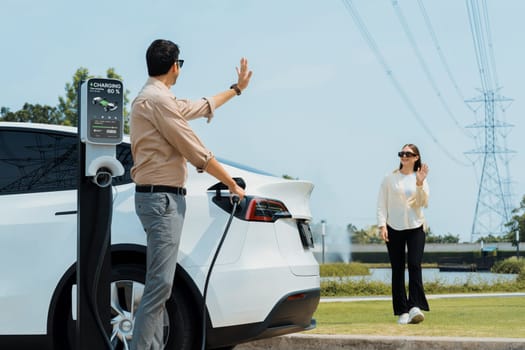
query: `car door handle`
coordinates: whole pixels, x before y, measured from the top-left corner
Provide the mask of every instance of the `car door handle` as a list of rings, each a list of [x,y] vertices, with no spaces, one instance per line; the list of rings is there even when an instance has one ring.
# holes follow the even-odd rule
[[[55,214],[56,216],[65,215],[71,215],[75,214],[75,215],[77,214],[77,210],[72,210],[70,211],[66,211],[56,212]]]

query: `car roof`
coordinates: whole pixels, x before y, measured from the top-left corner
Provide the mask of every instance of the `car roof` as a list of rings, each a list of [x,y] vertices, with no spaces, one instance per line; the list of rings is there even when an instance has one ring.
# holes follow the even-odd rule
[[[22,129],[33,130],[37,129],[38,130],[43,130],[65,132],[75,134],[77,133],[77,127],[63,125],[51,124],[38,123],[26,122],[10,122],[0,121],[0,127],[9,127]],[[123,135],[123,142],[130,143],[129,135]]]
[[[53,124],[49,124],[26,122],[10,122],[0,121],[0,127],[8,127],[22,129],[33,130],[35,129],[40,130],[44,130],[64,132],[76,134],[78,129],[76,127],[61,125]],[[220,157],[216,157],[219,162],[230,166],[254,173],[262,175],[271,176],[275,176],[275,175],[262,170],[258,169],[226,159]],[[123,142],[130,143],[129,135],[123,135]]]
[[[77,133],[77,128],[75,127],[62,125],[50,124],[37,123],[27,122],[10,122],[0,121],[0,126],[23,128],[32,129],[39,129],[50,130],[61,131],[72,132]]]

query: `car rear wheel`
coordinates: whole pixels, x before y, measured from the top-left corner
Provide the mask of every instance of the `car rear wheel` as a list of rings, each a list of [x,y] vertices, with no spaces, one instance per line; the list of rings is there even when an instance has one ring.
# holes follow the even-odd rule
[[[132,339],[136,311],[142,298],[145,278],[145,267],[137,264],[123,264],[113,266],[111,284],[111,341],[114,350],[129,349]],[[180,286],[175,288],[173,294],[166,304],[167,312],[164,319],[164,332],[165,350],[189,350],[193,348],[195,339],[196,321],[191,311],[191,302],[184,292],[184,288]],[[55,325],[55,349],[68,350],[75,348],[75,328],[76,321],[72,319],[71,304],[71,292],[72,282],[65,290],[60,305],[62,310],[58,310]],[[67,340],[63,335],[63,330],[67,330]]]

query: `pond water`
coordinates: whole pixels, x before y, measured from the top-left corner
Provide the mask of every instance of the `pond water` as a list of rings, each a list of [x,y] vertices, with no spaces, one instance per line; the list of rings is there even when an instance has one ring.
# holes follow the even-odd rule
[[[464,284],[468,282],[472,284],[480,284],[485,283],[490,285],[499,282],[504,282],[515,281],[518,275],[514,274],[499,274],[488,272],[440,272],[438,268],[423,268],[423,282],[438,282],[444,285],[453,285]],[[353,280],[380,281],[390,283],[391,279],[391,269],[387,268],[373,268],[369,270],[371,274],[367,276],[354,276],[346,277],[342,280]],[[408,271],[405,271],[405,280],[408,281]]]

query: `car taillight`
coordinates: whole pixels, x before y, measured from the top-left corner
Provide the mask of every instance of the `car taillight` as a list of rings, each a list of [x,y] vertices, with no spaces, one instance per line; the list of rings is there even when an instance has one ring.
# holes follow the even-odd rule
[[[247,195],[239,204],[234,215],[238,219],[246,221],[269,222],[274,222],[279,219],[288,218],[292,218],[292,215],[288,211],[284,203],[278,200]],[[221,195],[220,193],[212,198],[213,202],[227,213],[231,213],[233,206],[229,195]]]
[[[245,219],[248,221],[256,221],[273,222],[280,218],[287,217],[291,217],[286,207],[282,202],[275,200],[263,198],[256,198],[250,198],[245,215]]]

